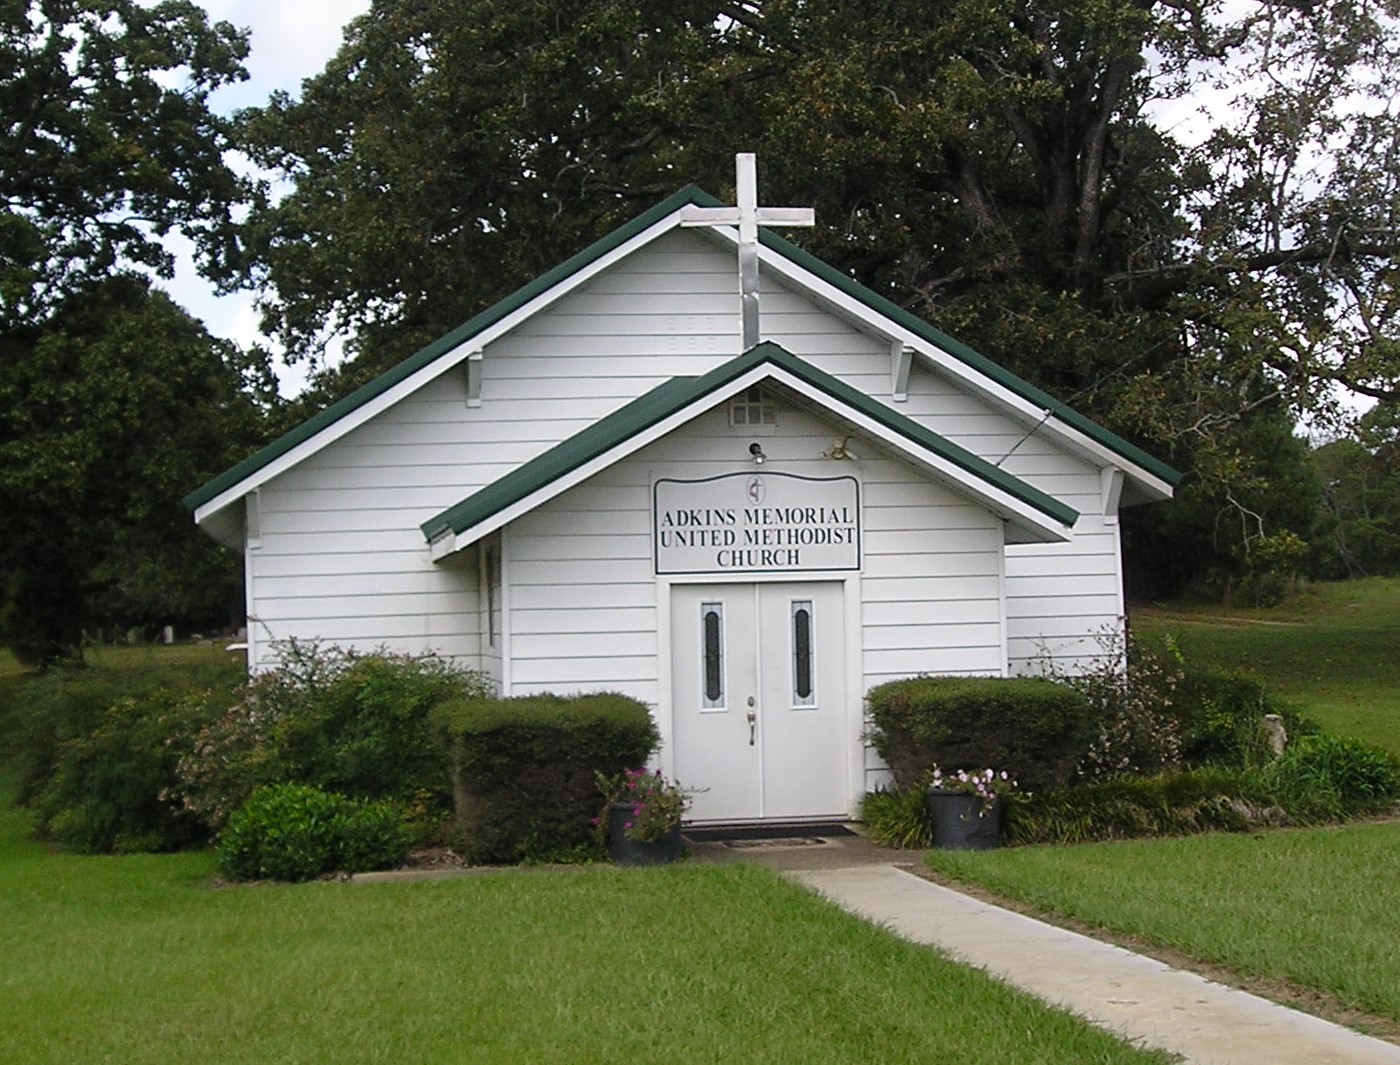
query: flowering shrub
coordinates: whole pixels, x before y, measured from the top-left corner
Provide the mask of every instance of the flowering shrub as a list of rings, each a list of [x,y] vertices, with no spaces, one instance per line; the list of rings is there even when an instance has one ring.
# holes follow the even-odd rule
[[[490,687],[481,675],[432,656],[414,657],[381,651],[367,654],[309,643],[290,642],[281,649],[282,666],[252,679],[228,711],[201,729],[177,766],[178,785],[170,790],[186,809],[216,830],[261,785],[297,782],[356,797],[387,798],[424,807],[427,820],[446,816],[450,803],[444,759],[427,723],[430,710],[446,699],[484,695]]]
[[[998,771],[990,768],[975,770],[960,770],[945,774],[939,767],[934,767],[929,777],[929,789],[959,792],[978,797],[981,801],[979,807],[979,816],[983,816],[992,809],[999,799],[1015,791],[1017,782],[1004,770]]]
[[[645,769],[628,769],[617,777],[609,778],[600,774],[598,779],[600,788],[609,804],[630,804],[632,814],[624,827],[627,837],[635,842],[655,842],[663,839],[678,825],[690,802],[689,795],[677,785],[666,781],[659,770],[651,773]]]
[[[1076,769],[1077,777],[1095,779],[1120,774],[1149,774],[1177,767],[1182,760],[1183,732],[1177,708],[1178,690],[1185,676],[1184,661],[1174,641],[1164,637],[1159,646],[1136,638],[1126,639],[1116,628],[1099,636],[1100,651],[1088,668],[1072,676],[1045,652],[1037,662],[1042,676],[1078,690],[1087,700],[1096,723],[1094,733]]]

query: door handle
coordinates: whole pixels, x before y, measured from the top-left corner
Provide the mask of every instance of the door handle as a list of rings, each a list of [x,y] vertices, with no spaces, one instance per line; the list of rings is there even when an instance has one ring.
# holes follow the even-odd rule
[[[756,714],[754,709],[755,703],[754,697],[750,696],[747,700],[747,704],[750,709],[747,712],[746,717],[749,727],[749,744],[752,748],[755,744]]]

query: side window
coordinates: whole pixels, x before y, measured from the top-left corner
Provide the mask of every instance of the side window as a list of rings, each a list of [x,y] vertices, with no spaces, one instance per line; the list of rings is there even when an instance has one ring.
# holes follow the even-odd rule
[[[481,580],[484,587],[487,645],[493,649],[497,646],[500,633],[501,585],[501,574],[499,544],[495,541],[484,544],[482,556]]]

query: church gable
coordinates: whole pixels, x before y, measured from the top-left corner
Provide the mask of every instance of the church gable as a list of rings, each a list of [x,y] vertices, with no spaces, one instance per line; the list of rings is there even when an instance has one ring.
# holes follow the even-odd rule
[[[268,479],[291,468],[445,374],[460,373],[467,405],[480,407],[494,388],[503,403],[577,399],[577,419],[597,418],[672,375],[696,372],[684,364],[688,356],[728,357],[742,350],[734,311],[733,246],[739,235],[726,229],[678,230],[687,212],[718,207],[718,201],[689,187],[616,231],[186,497],[201,525]],[[1150,498],[1165,498],[1177,477],[1173,471],[765,229],[757,238],[773,315],[767,333],[806,357],[804,337],[823,334],[821,319],[835,313],[861,337],[861,344],[887,356],[887,367],[871,377],[888,375],[896,401],[916,358],[991,404],[1008,406],[1020,420],[1073,439],[1104,464],[1123,464]],[[572,392],[555,362],[572,356],[591,360]],[[628,361],[630,356],[644,356],[651,365],[646,371]],[[504,408],[496,417],[510,420],[515,412]],[[785,309],[783,289],[795,298]],[[551,444],[569,435],[564,431],[549,438]],[[507,355],[522,361],[509,367]]]
[[[1014,539],[1065,540],[1078,514],[1026,483],[1004,473],[962,448],[772,344],[765,344],[698,377],[675,377],[424,523],[421,530],[433,545],[434,558],[442,558],[521,515],[575,483],[683,425],[717,400],[729,399],[755,387],[780,387],[819,405],[842,422],[878,439],[881,445],[992,509],[1018,529]]]
[[[914,674],[1005,675],[1029,669],[1042,653],[1072,669],[1122,624],[1118,506],[1171,495],[1174,472],[770,232],[768,224],[805,222],[807,211],[758,207],[750,159],[740,159],[738,205],[728,208],[693,188],[676,194],[187,497],[201,527],[245,552],[251,669],[271,667],[289,638],[448,656],[485,672],[505,695],[608,688],[652,704],[662,740],[660,767],[702,791],[693,815],[702,821],[845,817],[880,776],[862,743],[864,694],[877,682]]]

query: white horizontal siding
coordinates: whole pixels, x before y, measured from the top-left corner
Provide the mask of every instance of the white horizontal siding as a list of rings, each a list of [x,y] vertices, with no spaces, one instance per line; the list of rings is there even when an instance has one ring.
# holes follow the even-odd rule
[[[495,661],[480,644],[476,581],[431,564],[418,525],[670,377],[703,373],[739,352],[734,253],[685,230],[658,240],[490,345],[481,364],[483,404],[467,408],[463,370],[456,368],[262,488],[262,536],[252,571],[250,611],[292,635],[341,633],[347,641],[443,642],[454,653]],[[600,663],[595,637],[613,633],[621,644],[617,676],[634,691],[657,692],[653,647],[639,647],[639,634],[656,632],[648,487],[653,476],[705,476],[747,468],[747,442],[760,438],[776,469],[826,476],[854,472],[863,486],[867,683],[915,672],[987,673],[1005,670],[1003,645],[984,630],[987,605],[999,602],[999,522],[856,437],[847,444],[861,460],[839,464],[819,457],[845,432],[811,415],[785,410],[778,429],[731,430],[719,409],[571,492],[509,529],[512,648],[510,682],[517,691],[553,684],[589,684],[598,667],[580,665],[571,681],[555,663],[570,652],[552,625],[580,634],[578,662]],[[1097,470],[915,363],[907,401],[893,408],[1069,503],[1085,514],[1073,544],[1010,549],[1005,560],[1012,659],[1024,666],[1036,640],[1070,641],[1101,628],[1118,587],[1117,532],[1100,521]],[[890,401],[889,347],[763,275],[763,335],[880,400]],[[938,641],[965,626],[967,646],[939,652]],[[1045,603],[1060,599],[1065,607],[1055,619],[1044,615]],[[383,634],[367,635],[381,612],[387,619]],[[1062,633],[1039,622],[1068,619]]]
[[[482,363],[483,406],[467,408],[463,370],[452,370],[262,488],[261,535],[250,572],[250,613],[259,618],[261,646],[269,638],[319,638],[363,647],[383,644],[417,653],[434,647],[498,671],[497,653],[482,647],[475,569],[433,566],[419,524],[674,375],[702,373],[738,351],[732,262],[691,233],[676,233],[644,250],[601,283],[573,294],[491,347]],[[597,603],[596,589],[583,587],[572,598],[558,594],[573,565],[598,562],[597,576],[617,575],[585,540],[546,559],[547,548],[524,539],[518,545],[522,564],[540,566],[509,591],[513,608],[523,611],[557,609],[563,599],[580,608],[654,609],[654,581],[649,573],[631,573]],[[613,514],[588,514],[590,493],[579,492],[577,527],[602,529]],[[669,253],[677,252],[676,272],[666,268]]]
[[[655,633],[656,612],[653,605],[641,607],[619,607],[579,606],[525,609],[517,607],[512,614],[513,633],[516,639],[540,636],[552,636],[561,630],[582,632],[614,638],[631,636],[638,633]],[[556,615],[576,612],[577,616],[562,619]]]
[[[645,471],[623,465],[561,496],[510,525],[507,535],[511,569],[511,692],[517,694],[542,691],[619,690],[654,704],[657,696],[657,631]],[[596,532],[574,535],[581,517],[596,530],[606,529],[605,516],[612,518],[611,534]],[[617,505],[607,511],[599,507],[610,499]]]
[[[513,583],[511,591],[511,607],[513,614],[523,610],[535,610],[548,612],[648,608],[655,612],[655,581],[649,569],[645,574],[636,573],[636,580],[604,586],[596,585],[584,580],[572,581],[566,595],[561,592],[559,585],[551,583],[539,584]]]
[[[934,648],[927,649],[918,656],[922,669],[914,670],[909,669],[910,652],[903,650],[867,652],[864,657],[866,691],[887,681],[907,678],[921,673],[941,675],[974,676],[1001,676],[1004,672],[999,655],[986,648]]]
[[[1000,588],[1002,530],[997,518],[942,485],[931,483],[899,461],[869,461],[862,457],[866,517],[862,587],[863,690],[889,679],[927,673],[1000,672],[1004,669]]]

